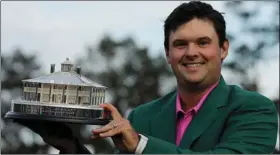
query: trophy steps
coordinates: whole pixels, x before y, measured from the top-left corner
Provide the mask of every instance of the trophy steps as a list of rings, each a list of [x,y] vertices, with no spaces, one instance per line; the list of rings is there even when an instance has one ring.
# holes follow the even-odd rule
[[[82,124],[95,125],[105,125],[109,123],[111,119],[110,114],[109,112],[98,106],[80,106],[76,105],[54,104],[45,104],[41,102],[32,102],[21,100],[12,100],[11,109],[11,111],[7,112],[4,117],[4,118],[11,119],[20,119],[31,120],[52,121],[66,123]]]
[[[4,118],[9,119],[14,119],[31,120],[48,121],[58,122],[74,124],[78,124],[93,125],[105,125],[109,123],[111,121],[108,119],[92,119],[72,118],[68,118],[55,116],[44,116],[29,114],[19,113],[10,111],[5,114]]]

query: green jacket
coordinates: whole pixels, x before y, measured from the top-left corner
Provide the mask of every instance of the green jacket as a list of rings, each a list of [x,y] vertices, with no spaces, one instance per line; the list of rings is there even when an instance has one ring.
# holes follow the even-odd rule
[[[135,109],[130,113],[128,118],[135,130],[149,138],[143,154],[187,154],[191,153],[208,154],[225,154],[244,153],[248,154],[255,153],[259,154],[266,153],[273,153],[276,143],[278,124],[276,107],[271,100],[257,93],[247,91],[233,85],[227,85],[222,77],[220,81],[215,89],[211,92],[201,108],[193,119],[186,131],[183,137],[179,147],[175,145],[176,131],[175,111],[176,91],[170,93],[163,97],[140,106]]]

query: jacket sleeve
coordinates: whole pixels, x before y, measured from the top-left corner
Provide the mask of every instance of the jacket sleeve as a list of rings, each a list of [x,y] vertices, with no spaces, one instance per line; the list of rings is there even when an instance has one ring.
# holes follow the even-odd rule
[[[261,154],[273,153],[276,143],[278,123],[277,118],[277,111],[274,104],[268,99],[264,98],[257,98],[253,104],[251,100],[244,104],[243,104],[235,111],[229,117],[224,131],[220,138],[220,142],[215,147],[210,150],[205,151],[201,152],[196,152],[186,149],[182,149],[173,144],[148,135],[148,142],[142,154],[233,154],[237,153],[252,154],[254,153]]]

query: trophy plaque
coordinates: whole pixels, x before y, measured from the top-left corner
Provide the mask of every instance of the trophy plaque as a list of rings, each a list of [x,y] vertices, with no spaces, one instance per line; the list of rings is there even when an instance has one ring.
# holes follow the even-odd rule
[[[65,62],[61,63],[61,70],[55,73],[55,65],[51,64],[50,74],[31,79],[22,80],[23,86],[22,98],[18,100],[12,100],[10,112],[6,113],[5,118],[17,119],[42,120],[70,123],[76,123],[98,125],[106,125],[111,119],[110,113],[98,105],[105,102],[105,92],[107,88],[81,75],[81,68],[77,68],[75,72],[73,69],[73,65],[67,57]]]

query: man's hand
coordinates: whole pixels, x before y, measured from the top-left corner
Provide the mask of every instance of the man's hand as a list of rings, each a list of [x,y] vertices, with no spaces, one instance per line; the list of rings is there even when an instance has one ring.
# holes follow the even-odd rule
[[[76,142],[74,136],[73,136],[71,128],[66,125],[62,123],[45,121],[28,120],[24,120],[16,119],[13,121],[15,122],[22,125],[27,127],[41,136],[44,141],[45,142],[50,145],[51,145],[57,149],[64,153],[75,153],[76,151]]]
[[[111,137],[113,141],[117,148],[123,151],[131,153],[134,153],[136,149],[139,142],[139,138],[138,135],[134,129],[133,129],[128,120],[123,118],[118,111],[113,105],[109,104],[101,104],[100,106],[107,110],[111,112],[113,119],[110,123],[98,129],[92,130],[93,134],[92,138],[96,138],[99,137],[103,138],[107,137]]]

